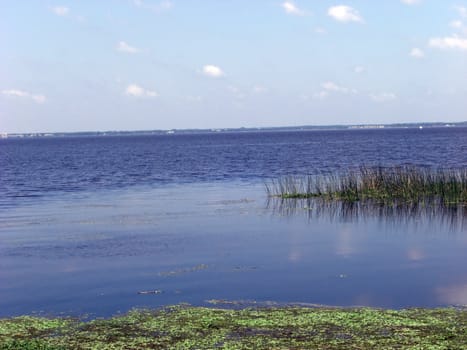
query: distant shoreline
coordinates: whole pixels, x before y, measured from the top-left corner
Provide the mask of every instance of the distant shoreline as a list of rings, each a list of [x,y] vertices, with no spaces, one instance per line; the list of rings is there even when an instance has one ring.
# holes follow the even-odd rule
[[[444,128],[467,127],[467,121],[462,122],[447,123],[437,122],[406,123],[386,124],[363,124],[341,125],[313,125],[295,126],[261,127],[220,128],[202,129],[193,129],[145,130],[123,131],[116,130],[110,131],[93,131],[71,132],[42,132],[20,133],[0,133],[0,139],[17,138],[64,137],[80,137],[119,136],[158,135],[191,134],[237,133],[246,132],[266,132],[309,131],[346,130],[368,130],[391,129],[413,129],[436,128]]]

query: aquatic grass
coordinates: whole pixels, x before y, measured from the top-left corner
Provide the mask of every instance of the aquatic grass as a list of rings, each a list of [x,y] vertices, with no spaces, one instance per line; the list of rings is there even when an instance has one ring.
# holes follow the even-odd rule
[[[122,316],[85,322],[55,319],[31,318],[0,319],[0,349],[56,350],[61,349],[275,349],[392,349],[396,348],[413,349],[461,349],[467,342],[467,309],[461,308],[388,310],[365,308],[327,308],[285,307],[251,308],[237,310],[180,305],[158,310],[134,310]]]
[[[270,197],[278,197],[284,199],[296,199],[319,198],[352,202],[371,200],[377,203],[391,204],[410,203],[428,204],[437,203],[449,205],[467,204],[467,169],[434,169],[411,166],[387,167],[363,167],[336,174],[317,176],[291,176],[283,177],[266,184],[266,191]]]

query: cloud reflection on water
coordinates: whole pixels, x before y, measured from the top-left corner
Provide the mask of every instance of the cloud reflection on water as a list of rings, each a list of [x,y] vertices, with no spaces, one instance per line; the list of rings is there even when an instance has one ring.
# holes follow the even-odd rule
[[[444,304],[457,305],[467,305],[467,283],[465,284],[453,285],[441,287],[437,289],[437,293],[440,302]]]
[[[352,231],[348,228],[344,228],[338,232],[337,239],[337,245],[336,254],[343,257],[348,257],[356,253],[357,248],[355,247],[356,243],[353,236]]]
[[[407,252],[407,258],[412,262],[418,262],[424,260],[426,257],[425,253],[420,249],[416,248],[410,248]]]

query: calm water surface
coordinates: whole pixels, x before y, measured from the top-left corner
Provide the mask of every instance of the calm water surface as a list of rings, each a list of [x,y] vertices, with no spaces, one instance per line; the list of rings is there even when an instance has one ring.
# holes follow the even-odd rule
[[[314,303],[333,305],[365,305],[398,308],[412,306],[435,306],[467,304],[467,225],[463,211],[438,215],[359,211],[314,207],[296,202],[293,208],[268,202],[263,186],[264,180],[287,174],[319,174],[363,164],[415,164],[424,166],[467,167],[467,129],[435,129],[243,133],[94,138],[0,140],[0,316],[40,313],[107,316],[136,307],[154,307],[182,302],[203,305],[211,299]],[[151,291],[157,294],[140,294]]]

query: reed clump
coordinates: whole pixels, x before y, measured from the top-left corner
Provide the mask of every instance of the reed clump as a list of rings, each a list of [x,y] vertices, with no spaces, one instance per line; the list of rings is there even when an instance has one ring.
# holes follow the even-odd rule
[[[274,180],[266,185],[266,190],[269,196],[285,199],[294,199],[318,198],[354,202],[366,200],[387,204],[392,203],[433,203],[447,205],[467,204],[467,169],[434,169],[411,166],[385,167],[370,167],[362,166],[362,167],[337,174],[314,176],[289,176]]]

